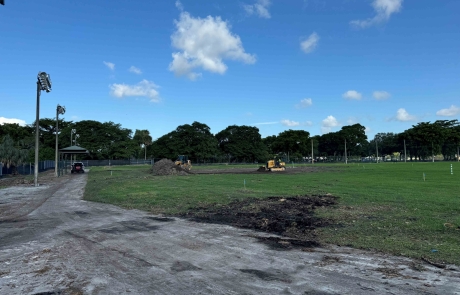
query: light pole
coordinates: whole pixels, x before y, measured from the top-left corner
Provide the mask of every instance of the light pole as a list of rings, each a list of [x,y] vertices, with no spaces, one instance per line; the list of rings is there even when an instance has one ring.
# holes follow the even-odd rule
[[[73,134],[77,133],[76,132],[76,129],[71,129],[71,146],[75,145],[73,143]],[[73,157],[72,153],[70,156],[71,157],[70,161],[72,166]]]
[[[39,186],[38,181],[38,173],[39,143],[39,115],[40,97],[41,91],[45,90],[48,94],[51,90],[52,85],[50,76],[44,72],[39,72],[37,76],[37,99],[36,108],[35,135],[35,152],[34,175],[34,186],[37,187]]]
[[[56,113],[56,133],[55,152],[55,176],[58,177],[58,137],[59,129],[58,122],[58,118],[59,114],[65,114],[65,107],[58,104],[57,106]]]

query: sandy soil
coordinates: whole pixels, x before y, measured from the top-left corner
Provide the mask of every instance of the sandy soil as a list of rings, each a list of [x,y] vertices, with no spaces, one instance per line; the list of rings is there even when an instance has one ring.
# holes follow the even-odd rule
[[[452,265],[442,270],[421,261],[340,247],[328,246],[273,247],[273,244],[296,245],[285,235],[278,235],[220,224],[205,223],[181,218],[158,216],[135,210],[125,210],[111,205],[82,201],[87,173],[67,176],[39,187],[27,186],[15,186],[0,190],[0,294],[405,294],[460,294],[460,270]]]

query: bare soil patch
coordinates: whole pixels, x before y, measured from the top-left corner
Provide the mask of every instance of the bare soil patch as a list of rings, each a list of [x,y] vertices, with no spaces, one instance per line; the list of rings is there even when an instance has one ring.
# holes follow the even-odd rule
[[[0,187],[4,187],[21,186],[25,187],[30,186],[34,186],[34,174],[30,175],[4,175],[0,179]],[[51,169],[43,172],[40,172],[38,177],[40,185],[44,185],[52,183],[59,179],[55,177],[54,170]],[[66,175],[62,175],[60,178],[64,177]]]
[[[172,161],[168,159],[162,159],[162,160],[155,162],[155,163],[150,170],[150,172],[154,175],[158,176],[173,175],[177,175],[182,176],[190,174],[190,172],[189,171],[184,169],[177,165]]]
[[[190,174],[267,174],[265,173],[284,175],[282,174],[287,174],[308,173],[317,172],[334,169],[335,168],[329,167],[320,167],[302,166],[300,167],[296,167],[294,168],[290,167],[286,167],[286,170],[282,171],[259,171],[259,169],[255,167],[249,168],[234,168],[228,167],[230,168],[210,169],[196,170],[190,171]]]
[[[214,204],[195,208],[190,210],[186,213],[179,215],[195,221],[202,222],[232,225],[237,227],[250,229],[277,234],[289,238],[285,239],[275,237],[257,237],[260,241],[265,243],[276,249],[289,249],[296,246],[307,247],[312,247],[320,245],[317,239],[316,228],[328,225],[332,222],[326,219],[322,219],[314,215],[315,208],[335,205],[337,202],[337,198],[331,195],[317,195],[313,196],[271,197],[263,199],[251,198],[240,201],[235,201],[226,205]]]

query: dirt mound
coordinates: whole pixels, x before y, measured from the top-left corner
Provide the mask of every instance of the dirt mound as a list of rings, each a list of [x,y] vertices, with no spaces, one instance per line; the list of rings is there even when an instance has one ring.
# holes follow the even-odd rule
[[[226,205],[211,205],[192,209],[188,212],[182,215],[196,221],[213,223],[226,224],[239,227],[274,233],[300,241],[308,242],[312,245],[317,245],[316,239],[315,228],[328,225],[330,221],[316,217],[313,213],[315,207],[328,206],[336,204],[337,197],[329,195],[323,196],[272,197],[261,199],[252,198],[241,201],[235,201]],[[306,244],[298,242],[300,244]]]
[[[155,162],[150,171],[154,175],[160,176],[171,175],[186,175],[191,174],[190,172],[184,169],[177,165],[172,161],[168,159],[162,159],[162,160]]]

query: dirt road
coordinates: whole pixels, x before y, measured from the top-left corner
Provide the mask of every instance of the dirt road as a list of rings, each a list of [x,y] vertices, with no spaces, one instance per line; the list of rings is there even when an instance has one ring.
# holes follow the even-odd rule
[[[228,226],[193,222],[185,219],[160,217],[134,210],[126,210],[110,205],[82,201],[87,174],[78,174],[37,188],[29,186],[0,189],[0,294],[405,294],[460,294],[460,273],[458,269],[439,269],[430,265],[404,258],[371,253],[342,247],[336,247],[281,250],[260,242],[270,235]]]

